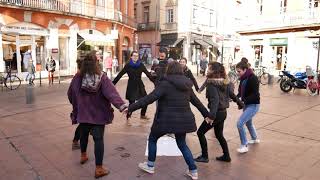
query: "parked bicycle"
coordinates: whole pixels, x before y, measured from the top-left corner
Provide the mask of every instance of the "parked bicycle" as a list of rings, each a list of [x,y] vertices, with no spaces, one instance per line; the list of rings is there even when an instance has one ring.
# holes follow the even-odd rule
[[[259,67],[261,68],[258,68],[254,69],[254,72],[258,78],[260,83],[263,85],[264,85],[268,84],[270,76],[270,75],[267,71],[267,67],[261,66]]]
[[[230,66],[230,71],[228,73],[228,77],[231,83],[232,82],[233,84],[237,84],[239,82],[239,78],[237,73],[236,70],[235,65],[231,65],[233,66]]]
[[[16,89],[21,85],[21,81],[19,77],[14,74],[12,74],[12,71],[9,65],[8,67],[7,65],[6,69],[6,73],[5,77],[4,75],[0,73],[0,85],[4,84],[5,87],[11,90],[15,90]]]

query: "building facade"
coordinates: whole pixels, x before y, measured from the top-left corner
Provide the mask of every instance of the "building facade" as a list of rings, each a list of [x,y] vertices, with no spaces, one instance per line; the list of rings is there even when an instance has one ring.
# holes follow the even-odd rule
[[[4,72],[7,65],[10,65],[13,70],[16,70],[20,77],[24,77],[26,73],[26,64],[25,60],[26,52],[31,51],[31,56],[37,69],[37,76],[42,73],[42,77],[46,76],[45,63],[48,57],[52,57],[56,60],[60,76],[72,75],[77,71],[76,59],[82,57],[88,52],[92,50],[96,50],[100,52],[102,60],[109,56],[111,57],[116,56],[121,64],[128,58],[129,51],[133,51],[134,39],[134,32],[136,29],[136,24],[133,18],[133,0],[33,0],[0,0],[0,72]]]
[[[240,4],[239,14],[242,14],[241,27],[239,27],[238,32],[241,35],[239,56],[245,56],[249,58],[252,64],[256,66],[262,65],[279,71],[285,69],[295,71],[302,71],[308,65],[315,69],[317,64],[319,34],[320,24],[320,15],[319,0],[297,0],[293,1],[285,0],[257,0],[259,1],[242,0]]]
[[[157,56],[159,47],[156,43],[160,41],[159,20],[159,9],[160,11],[159,4],[160,0],[135,0],[134,3],[134,16],[137,22],[137,41],[136,48],[139,52],[140,58],[144,63],[151,64],[153,58]]]
[[[215,60],[219,54],[218,50],[218,46],[214,38],[217,33],[217,20],[216,1],[206,0],[161,0],[159,13],[160,21],[160,42],[157,43],[158,46],[168,47],[170,51],[170,56],[175,59],[181,58],[182,56],[187,58],[189,62],[196,63],[199,59],[201,52],[205,52],[209,56],[209,60]]]

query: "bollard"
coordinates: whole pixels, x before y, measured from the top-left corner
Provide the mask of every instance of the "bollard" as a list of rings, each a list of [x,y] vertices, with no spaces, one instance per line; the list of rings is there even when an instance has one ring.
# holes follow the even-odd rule
[[[271,85],[273,84],[274,80],[274,76],[269,74],[268,75],[268,84]]]
[[[26,90],[26,104],[33,104],[35,100],[34,91],[34,86],[30,85],[27,85]]]

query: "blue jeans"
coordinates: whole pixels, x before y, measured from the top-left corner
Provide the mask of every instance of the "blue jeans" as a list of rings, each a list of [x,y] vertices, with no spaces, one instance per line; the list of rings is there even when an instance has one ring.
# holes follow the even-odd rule
[[[191,152],[187,145],[185,140],[186,138],[186,133],[182,134],[175,134],[176,142],[178,147],[183,155],[184,159],[188,166],[190,171],[193,172],[197,172],[197,167],[195,164],[192,153]],[[164,133],[159,134],[151,132],[149,136],[148,145],[148,165],[150,166],[154,166],[154,163],[156,159],[157,147],[157,140],[164,135],[166,134]]]
[[[237,127],[238,129],[241,142],[241,145],[247,145],[248,141],[247,143],[246,133],[244,127],[244,125],[246,125],[253,140],[257,139],[257,135],[256,130],[253,124],[252,119],[256,114],[259,110],[260,104],[252,104],[248,105],[245,105],[244,110],[237,123]]]

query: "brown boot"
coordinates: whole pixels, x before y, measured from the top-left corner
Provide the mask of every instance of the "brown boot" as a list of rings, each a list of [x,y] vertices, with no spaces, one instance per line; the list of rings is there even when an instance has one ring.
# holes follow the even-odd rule
[[[111,172],[109,170],[105,169],[101,166],[96,166],[95,173],[95,178],[99,178],[107,175]]]
[[[81,164],[83,164],[87,162],[88,160],[87,153],[85,152],[83,153],[81,153],[80,165]]]

